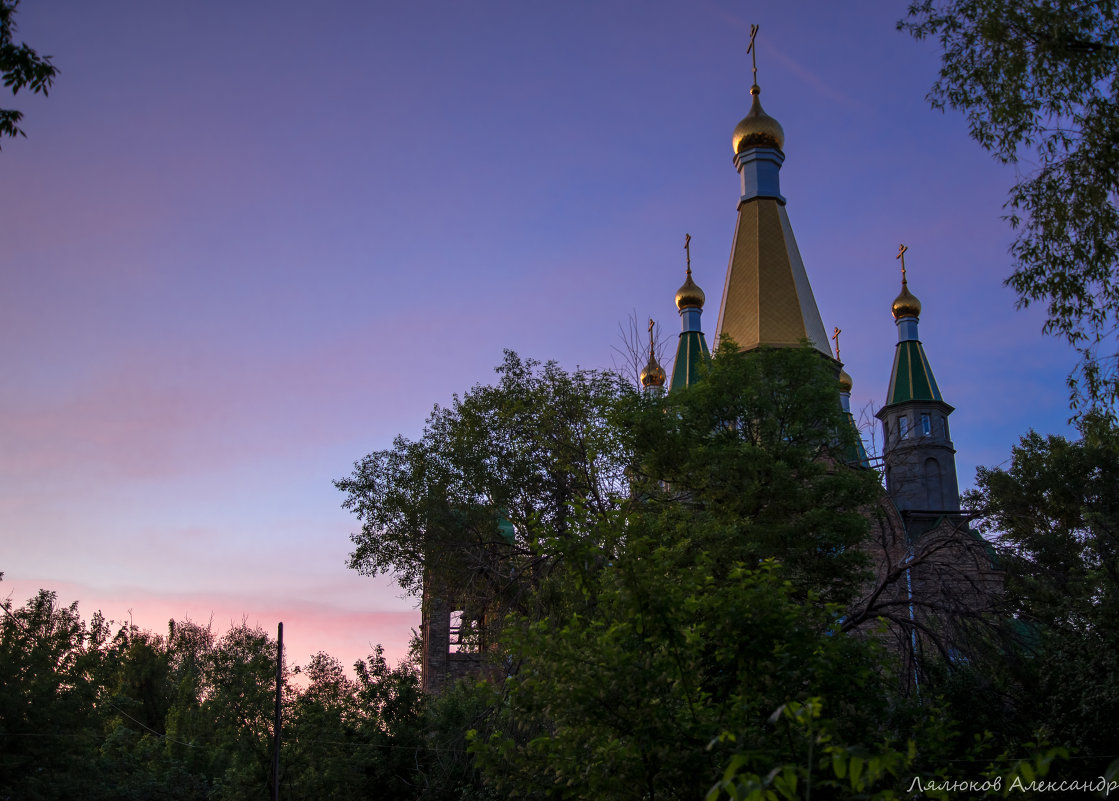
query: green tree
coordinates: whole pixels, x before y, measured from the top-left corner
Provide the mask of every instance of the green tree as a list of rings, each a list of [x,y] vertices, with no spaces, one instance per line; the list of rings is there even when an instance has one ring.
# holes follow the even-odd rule
[[[976,490],[968,495],[965,503],[984,512],[981,528],[995,538],[1005,570],[1007,594],[1025,657],[1014,665],[1020,685],[1018,709],[1051,743],[1075,747],[1082,756],[1096,757],[1105,765],[1119,750],[1119,737],[1112,722],[1119,716],[1119,562],[1119,428],[1107,418],[1089,415],[1080,421],[1080,440],[1030,433],[1014,448],[1010,468],[979,469]]]
[[[356,680],[349,677],[338,660],[324,653],[317,654],[300,671],[308,682],[293,698],[290,725],[285,733],[283,795],[292,798],[365,798],[404,799],[417,797],[422,783],[421,772],[428,755],[424,747],[423,706],[415,670],[406,663],[394,669],[388,666],[379,645],[370,657],[355,664]]]
[[[854,433],[837,403],[834,367],[809,348],[739,353],[725,344],[698,385],[666,397],[632,395],[623,426],[631,434],[629,502],[600,517],[588,519],[580,536],[541,536],[540,541],[552,553],[553,569],[539,590],[551,600],[505,624],[502,647],[515,669],[498,690],[496,731],[475,741],[484,767],[509,796],[573,798],[690,798],[712,786],[735,755],[745,760],[739,767],[764,774],[775,766],[802,762],[805,739],[775,730],[768,719],[784,704],[822,697],[835,716],[828,721],[838,737],[866,743],[885,714],[887,695],[876,650],[869,640],[840,632],[843,607],[865,577],[865,558],[858,547],[867,535],[866,508],[880,492],[874,474],[849,467],[839,459]]]
[[[272,782],[272,757],[274,722],[277,642],[261,628],[242,624],[233,627],[218,639],[203,662],[200,713],[208,728],[209,738],[210,772],[215,778],[214,799],[237,799],[267,794]],[[286,663],[283,673],[285,695],[290,695]],[[285,708],[285,719],[290,711]]]
[[[33,93],[48,94],[58,70],[51,62],[51,56],[41,56],[25,43],[15,43],[14,35],[17,29],[13,18],[21,0],[0,0],[0,75],[4,86],[10,89],[14,96],[24,87]],[[0,137],[27,136],[19,126],[23,116],[21,111],[9,109],[0,109]]]
[[[764,776],[778,766],[793,765],[809,774],[817,768],[808,735],[774,726],[769,719],[784,705],[822,698],[830,714],[827,725],[846,742],[866,744],[879,738],[878,726],[887,716],[888,687],[871,640],[841,634],[835,625],[839,609],[806,596],[781,579],[778,563],[767,563],[757,570],[727,564],[716,554],[693,551],[686,545],[655,545],[662,533],[654,529],[641,535],[609,569],[600,571],[591,593],[595,601],[582,609],[506,628],[508,647],[520,663],[518,671],[503,684],[495,733],[476,744],[484,768],[511,797],[646,799],[696,797],[716,783],[736,756],[741,770]]]
[[[1112,410],[1119,397],[1119,171],[1119,22],[1119,5],[1113,0],[915,0],[898,26],[918,39],[935,38],[942,48],[940,74],[929,96],[933,108],[961,110],[966,116],[972,137],[1001,162],[1017,164],[1022,178],[1010,189],[1008,220],[1017,234],[1010,251],[1015,265],[1006,283],[1017,292],[1020,306],[1045,302],[1048,313],[1045,332],[1063,337],[1078,350],[1080,361],[1068,378],[1073,405],[1081,410],[1101,406]]]
[[[757,567],[763,559],[774,558],[782,564],[783,578],[829,602],[846,604],[866,578],[867,557],[861,547],[868,533],[867,509],[881,494],[874,472],[849,468],[843,455],[852,452],[857,433],[838,407],[834,366],[808,347],[769,349],[740,354],[730,342],[723,342],[703,380],[684,392],[675,392],[654,403],[646,403],[634,417],[635,453],[631,475],[643,502],[634,510],[644,516],[655,510],[662,524],[695,549],[720,553],[727,563]]]
[[[99,766],[98,749],[111,707],[111,694],[104,665],[111,638],[110,624],[97,614],[88,626],[78,615],[77,604],[59,606],[55,593],[43,590],[21,607],[15,609],[9,599],[0,603],[4,614],[0,622],[0,750],[0,797],[45,800],[61,796],[101,798],[95,775]]]
[[[542,365],[507,351],[496,386],[477,386],[446,408],[435,407],[418,442],[397,437],[391,449],[374,452],[357,463],[351,476],[334,483],[347,495],[343,505],[356,513],[363,530],[352,536],[355,546],[349,565],[363,574],[392,573],[406,591],[418,596],[425,582],[434,593],[455,596],[473,620],[496,619],[503,612],[540,599],[527,591],[549,570],[555,544],[593,528],[588,521],[605,519],[629,500],[625,471],[632,461],[631,433],[617,422],[636,393],[622,378],[611,373],[581,370],[569,374],[553,363]]]

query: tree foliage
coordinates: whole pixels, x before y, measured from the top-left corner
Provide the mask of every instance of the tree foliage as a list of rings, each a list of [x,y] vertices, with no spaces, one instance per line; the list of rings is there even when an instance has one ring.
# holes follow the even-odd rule
[[[214,801],[269,796],[276,642],[259,628],[238,624],[218,638],[210,627],[187,621],[174,622],[166,637],[125,625],[115,626],[98,614],[86,624],[78,614],[77,605],[61,606],[52,592],[42,591],[20,608],[5,600],[0,628],[0,797],[30,801],[64,798],[124,801]],[[427,741],[428,736],[448,737],[437,722],[429,725],[416,674],[408,664],[390,669],[379,649],[356,665],[352,679],[330,655],[318,654],[298,673],[304,680],[287,683],[294,673],[285,671],[284,744],[281,759],[281,797],[288,799],[352,798],[439,799],[446,777],[466,761],[444,767]]]
[[[865,509],[879,494],[874,476],[841,463],[854,432],[838,406],[834,368],[809,348],[766,350],[742,355],[725,342],[702,380],[688,390],[664,396],[633,396],[621,423],[629,432],[629,502],[582,537],[548,537],[557,564],[542,589],[552,602],[505,623],[502,647],[514,669],[502,683],[490,733],[477,735],[475,748],[488,775],[511,797],[652,799],[692,797],[713,786],[733,757],[741,770],[767,772],[773,765],[798,762],[806,742],[801,736],[780,737],[768,719],[783,705],[825,695],[837,714],[829,723],[839,736],[861,742],[885,708],[885,693],[872,643],[840,633],[841,602],[850,600],[866,572],[860,545],[868,530]]]
[[[52,64],[50,56],[41,56],[24,42],[16,43],[14,37],[16,30],[14,19],[20,0],[0,0],[0,78],[5,86],[15,95],[22,89],[47,95],[57,74],[57,68]],[[23,116],[21,111],[10,109],[0,109],[0,137],[27,136],[19,126]]]
[[[634,417],[635,451],[632,475],[643,502],[633,511],[644,516],[655,512],[673,540],[685,540],[694,548],[720,553],[722,560],[756,569],[765,558],[779,560],[784,578],[829,602],[846,603],[865,578],[866,558],[860,549],[868,530],[867,509],[881,494],[876,477],[868,470],[851,469],[845,462],[857,434],[838,405],[834,366],[807,347],[765,349],[741,355],[730,342],[723,342],[703,379],[685,392],[671,393],[658,403],[644,405]]]
[[[42,799],[57,797],[58,788],[69,788],[76,797],[92,792],[99,729],[107,723],[107,704],[112,694],[105,668],[109,659],[110,626],[99,615],[88,625],[78,616],[77,605],[60,606],[54,593],[42,591],[20,608],[5,600],[0,628],[0,716],[4,732],[0,740],[0,797]]]
[[[982,527],[996,538],[1005,570],[1007,593],[1027,658],[1015,666],[1020,674],[1022,703],[1030,705],[1039,727],[1052,742],[1077,748],[1081,754],[1107,764],[1119,751],[1119,740],[1111,723],[1119,714],[1119,499],[1119,429],[1108,419],[1090,415],[1080,421],[1080,440],[1029,433],[1013,451],[1010,468],[979,469],[976,489],[966,501],[983,511]]]
[[[594,529],[629,500],[624,473],[631,460],[630,433],[618,421],[637,393],[615,374],[581,370],[569,374],[553,363],[543,364],[507,352],[495,386],[477,386],[446,408],[434,408],[418,441],[397,438],[391,449],[374,452],[355,464],[353,475],[334,482],[346,495],[345,505],[362,521],[362,532],[355,534],[350,566],[365,574],[392,573],[407,592],[418,596],[425,580],[433,591],[456,595],[462,608],[474,598],[500,612],[531,600],[525,592],[549,567],[556,543]]]
[[[1074,408],[1113,408],[1119,397],[1119,146],[1114,132],[1119,129],[1119,5],[1113,0],[916,0],[899,26],[918,39],[935,38],[943,49],[939,77],[928,97],[935,108],[960,110],[966,115],[972,137],[998,160],[1019,166],[1021,178],[1010,190],[1008,219],[1017,234],[1011,248],[1015,268],[1006,283],[1017,292],[1020,305],[1047,304],[1046,332],[1064,337],[1079,352],[1080,362],[1068,378]]]

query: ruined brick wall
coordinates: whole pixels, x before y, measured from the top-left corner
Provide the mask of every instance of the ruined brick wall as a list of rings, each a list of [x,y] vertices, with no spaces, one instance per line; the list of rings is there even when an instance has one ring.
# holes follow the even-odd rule
[[[866,548],[873,565],[872,576],[853,612],[853,624],[858,630],[873,631],[886,624],[885,643],[899,657],[900,678],[905,689],[916,690],[921,680],[922,664],[934,657],[947,660],[966,659],[976,640],[998,622],[1002,580],[991,546],[970,528],[968,515],[949,511],[900,511],[887,497],[874,512]]]
[[[421,660],[421,688],[424,692],[437,693],[450,686],[460,679],[476,675],[482,670],[482,653],[456,650],[457,643],[452,624],[452,616],[455,611],[454,599],[436,595],[425,588],[423,597],[420,633],[422,643]]]

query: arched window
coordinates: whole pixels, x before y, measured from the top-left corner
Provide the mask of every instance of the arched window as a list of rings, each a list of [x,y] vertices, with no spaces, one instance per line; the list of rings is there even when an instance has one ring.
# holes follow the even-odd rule
[[[927,509],[936,510],[943,508],[941,474],[939,464],[935,458],[930,457],[925,461],[924,470],[924,481],[926,492]]]

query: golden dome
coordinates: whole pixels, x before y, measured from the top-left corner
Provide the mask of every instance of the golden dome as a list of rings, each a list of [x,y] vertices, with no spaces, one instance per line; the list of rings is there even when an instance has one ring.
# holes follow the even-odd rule
[[[901,293],[894,300],[892,306],[892,314],[895,320],[901,319],[903,317],[919,317],[921,310],[921,302],[908,290],[907,283],[903,281]]]
[[[655,354],[651,353],[648,362],[639,375],[641,383],[644,388],[657,387],[663,387],[666,382],[666,372],[655,359]]]
[[[751,87],[752,102],[750,110],[735,128],[732,139],[732,149],[736,155],[751,147],[771,147],[782,151],[784,142],[784,131],[778,122],[763,111],[759,99],[760,89],[756,84]]]
[[[838,381],[841,392],[850,393],[853,386],[853,381],[850,375],[845,370],[841,368]]]
[[[688,308],[702,308],[705,302],[705,293],[695,282],[694,283],[689,266],[684,284],[680,287],[675,296],[675,302],[679,311]]]

